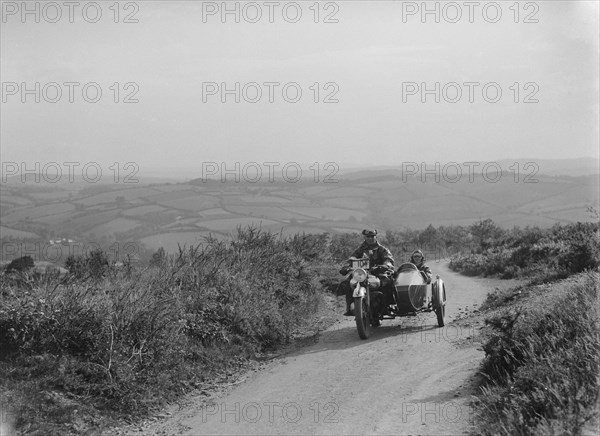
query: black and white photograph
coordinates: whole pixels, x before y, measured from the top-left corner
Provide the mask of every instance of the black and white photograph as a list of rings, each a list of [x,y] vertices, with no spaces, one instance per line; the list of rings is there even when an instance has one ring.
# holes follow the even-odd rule
[[[0,436],[9,435],[342,435],[592,435],[600,433],[600,269],[600,2],[596,0],[401,1],[391,0],[204,1],[198,0],[0,1]]]

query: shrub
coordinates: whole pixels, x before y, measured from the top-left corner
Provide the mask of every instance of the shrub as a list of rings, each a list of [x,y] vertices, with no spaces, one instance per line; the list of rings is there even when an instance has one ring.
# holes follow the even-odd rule
[[[599,308],[597,304],[599,273],[588,272],[575,277],[571,281],[560,283],[552,293],[545,293],[535,298],[531,308],[507,308],[487,321],[496,331],[484,345],[486,356],[482,370],[490,382],[483,390],[481,401],[482,418],[487,424],[482,430],[484,434],[541,434],[564,433],[579,434],[586,423],[595,418],[597,412],[595,407],[599,398],[598,380],[600,348]]]
[[[576,273],[581,272],[587,269],[596,269],[600,264],[600,243],[597,232],[591,235],[587,234],[578,234],[570,243],[569,251],[561,252],[557,260],[558,267],[562,268],[570,273]]]
[[[6,272],[14,272],[12,271],[20,272],[24,272],[34,267],[35,265],[33,259],[29,256],[24,256],[13,260],[8,264],[6,268]]]
[[[190,389],[205,377],[241,365],[245,359],[289,341],[297,328],[308,325],[312,315],[322,300],[319,276],[313,272],[328,260],[327,239],[301,236],[286,239],[255,229],[239,230],[237,238],[230,242],[222,242],[209,238],[203,246],[183,248],[174,256],[160,255],[160,262],[145,270],[121,271],[111,268],[106,254],[100,251],[67,260],[72,273],[68,279],[32,277],[25,290],[22,283],[0,274],[3,291],[0,312],[0,345],[6,365],[0,369],[3,387],[31,383],[31,397],[41,390],[58,390],[72,396],[86,396],[86,403],[120,413],[143,412]]]
[[[65,267],[71,275],[79,279],[86,278],[91,278],[95,280],[99,280],[107,275],[110,269],[110,262],[107,253],[100,249],[96,249],[83,256],[68,256],[65,262]]]
[[[597,223],[579,223],[566,225],[557,225],[550,229],[543,231],[537,228],[527,229],[523,231],[513,231],[511,235],[495,243],[492,248],[484,249],[481,253],[468,255],[460,254],[453,256],[450,263],[450,268],[466,275],[474,275],[497,276],[503,278],[521,278],[528,277],[535,283],[541,283],[547,281],[558,280],[587,269],[592,270],[597,268],[600,264],[600,242]]]

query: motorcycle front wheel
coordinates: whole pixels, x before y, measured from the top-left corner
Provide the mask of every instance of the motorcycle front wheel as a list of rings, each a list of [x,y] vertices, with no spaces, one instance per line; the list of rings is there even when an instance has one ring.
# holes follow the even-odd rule
[[[355,297],[354,301],[354,305],[355,319],[359,336],[362,339],[366,339],[369,337],[370,331],[369,310],[366,298],[362,297]]]
[[[435,311],[437,317],[438,325],[440,328],[445,326],[445,304],[446,296],[445,287],[446,286],[442,285],[442,296],[440,296],[439,305],[439,306]]]

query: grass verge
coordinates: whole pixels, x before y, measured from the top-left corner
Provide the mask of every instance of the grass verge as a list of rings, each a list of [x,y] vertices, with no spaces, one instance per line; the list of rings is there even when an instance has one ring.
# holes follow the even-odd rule
[[[490,295],[481,310],[488,310],[486,323],[494,329],[483,345],[486,356],[481,370],[487,380],[478,398],[479,422],[486,423],[478,428],[477,434],[498,435],[583,434],[590,425],[597,425],[599,392],[598,376],[599,372],[600,340],[598,293],[599,272],[587,271],[550,285],[531,285]]]
[[[87,259],[75,259],[77,273],[66,277],[16,273],[0,273],[0,348],[0,399],[6,431],[52,435],[79,434],[145,416],[188,393],[211,382],[226,381],[253,359],[287,344],[309,323],[323,301],[323,285],[314,269],[329,261],[318,244],[326,243],[322,238],[298,236],[286,239],[254,229],[239,232],[237,239],[226,243],[209,239],[204,246],[181,250],[177,256],[159,256],[152,267],[116,269],[110,267],[101,252],[92,253]]]

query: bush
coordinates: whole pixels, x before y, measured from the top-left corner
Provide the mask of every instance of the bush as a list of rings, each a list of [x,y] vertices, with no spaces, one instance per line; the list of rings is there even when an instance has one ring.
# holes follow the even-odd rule
[[[12,271],[20,272],[24,272],[34,267],[35,265],[33,259],[29,256],[24,256],[13,260],[8,264],[6,268],[6,272],[14,272]]]
[[[599,273],[588,272],[575,277],[570,281],[559,284],[551,294],[543,294],[534,299],[532,308],[508,308],[487,321],[497,330],[484,345],[486,356],[482,370],[490,382],[483,390],[481,401],[482,420],[486,423],[483,434],[545,434],[562,433],[579,434],[584,426],[597,415],[596,406],[599,397],[598,380],[600,348],[600,311],[597,304]]]
[[[598,233],[591,234],[593,235],[578,234],[575,239],[571,241],[569,250],[559,254],[557,261],[558,267],[563,269],[573,274],[589,269],[597,269],[600,264],[600,245]]]
[[[107,253],[101,249],[97,249],[90,252],[85,256],[77,256],[69,255],[65,262],[65,267],[73,277],[80,279],[85,278],[91,278],[95,280],[99,280],[107,275],[110,269],[110,262]]]
[[[110,267],[106,253],[97,250],[85,257],[69,258],[70,278],[32,278],[26,289],[16,280],[0,274],[3,291],[0,312],[0,346],[6,365],[0,369],[4,389],[24,383],[32,383],[31,397],[41,390],[58,390],[72,396],[86,396],[86,403],[120,413],[144,412],[190,389],[204,378],[240,365],[248,358],[290,341],[295,330],[307,325],[322,300],[320,279],[315,272],[328,259],[327,238],[300,236],[285,239],[254,229],[240,230],[236,239],[228,243],[208,238],[203,247],[182,248],[175,256],[159,255],[151,268],[131,272],[119,271]]]
[[[452,257],[449,264],[450,269],[460,272],[465,275],[470,276],[477,276],[483,274],[485,270],[486,257],[481,254],[475,254],[465,255],[459,254]]]
[[[597,223],[579,223],[566,225],[557,225],[550,229],[543,231],[537,228],[513,231],[513,234],[494,244],[487,245],[494,245],[478,254],[459,254],[452,257],[450,264],[451,269],[471,276],[476,275],[495,276],[503,278],[529,278],[535,283],[562,279],[569,275],[584,271],[597,269],[600,264],[600,241]]]

